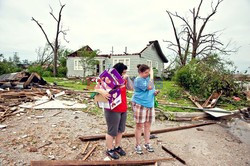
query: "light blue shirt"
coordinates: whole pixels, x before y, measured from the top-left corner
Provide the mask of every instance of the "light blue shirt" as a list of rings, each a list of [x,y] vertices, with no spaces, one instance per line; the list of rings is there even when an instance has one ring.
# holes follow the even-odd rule
[[[134,79],[134,94],[132,98],[132,101],[143,106],[148,108],[152,108],[154,105],[154,93],[155,91],[154,86],[152,90],[148,90],[148,85],[150,81],[149,77],[146,78],[138,77]],[[152,85],[153,87],[153,84]]]

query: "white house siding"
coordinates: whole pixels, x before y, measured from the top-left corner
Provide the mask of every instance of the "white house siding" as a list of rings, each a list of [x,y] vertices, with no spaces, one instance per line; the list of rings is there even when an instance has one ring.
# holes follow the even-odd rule
[[[83,77],[83,69],[79,68],[75,68],[75,60],[82,60],[78,57],[68,57],[66,65],[67,65],[67,77]],[[95,74],[94,71],[93,71],[89,69],[87,69],[86,74],[85,72],[86,76],[93,75]]]
[[[147,64],[147,60],[153,61],[152,62],[152,67],[153,67],[157,68],[157,64],[158,62],[158,76],[161,76],[162,73],[164,68],[164,64],[157,52],[154,46],[154,44],[152,44],[146,48],[141,54],[141,58],[140,63],[145,64]]]
[[[129,59],[129,70],[127,70],[127,74],[132,77],[135,76],[139,75],[138,74],[137,65],[138,64],[140,63],[140,59],[139,55],[131,55],[117,56],[113,55],[115,56],[111,56],[111,58],[107,58],[107,68],[110,67],[112,67],[113,66],[115,62],[119,62],[114,60],[116,59],[120,60],[121,59]]]

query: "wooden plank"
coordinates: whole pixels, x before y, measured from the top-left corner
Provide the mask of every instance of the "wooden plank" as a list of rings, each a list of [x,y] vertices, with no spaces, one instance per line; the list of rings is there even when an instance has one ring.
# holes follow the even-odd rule
[[[206,123],[194,124],[185,126],[170,128],[162,129],[158,130],[154,130],[149,133],[153,134],[156,134],[168,132],[182,130],[192,128],[199,127],[207,125],[217,124],[213,122],[208,122],[210,123]],[[103,135],[81,136],[78,138],[82,141],[93,141],[103,139],[105,139],[105,134],[101,134]],[[126,133],[122,135],[124,136],[122,137],[134,137],[134,133]]]
[[[168,153],[172,156],[183,164],[186,165],[186,162],[175,154],[166,148],[167,147],[162,146],[162,149]]]
[[[82,160],[86,160],[95,149],[98,145],[99,144],[97,144],[92,147],[92,148],[85,156]]]
[[[85,152],[88,147],[90,143],[91,142],[87,142],[83,149],[81,153],[84,154],[85,154]]]
[[[91,161],[73,160],[57,160],[39,161],[31,161],[31,166],[68,166],[68,165],[75,166],[80,166],[78,165],[86,166],[84,165],[91,166],[95,165],[97,166],[101,166],[118,165],[151,165],[156,163],[157,162],[167,161],[171,161],[174,159],[169,157],[167,158],[163,158],[148,160],[122,160],[104,161]]]
[[[210,96],[204,103],[202,106],[203,107],[210,108],[215,106],[218,100],[222,94],[222,90],[221,92],[213,92]]]
[[[187,94],[185,95],[188,95],[188,98],[199,108],[204,108],[197,102],[196,101],[193,96],[191,96],[187,91],[183,91]]]

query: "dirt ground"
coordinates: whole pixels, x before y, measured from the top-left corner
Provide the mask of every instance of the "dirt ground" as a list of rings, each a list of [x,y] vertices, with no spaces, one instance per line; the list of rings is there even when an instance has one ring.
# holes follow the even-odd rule
[[[85,156],[81,153],[86,143],[78,139],[79,136],[100,134],[105,133],[106,129],[104,118],[99,118],[81,111],[71,110],[26,110],[26,113],[21,113],[11,117],[1,124],[7,125],[6,129],[0,129],[0,166],[10,166],[15,165],[19,166],[30,165],[30,160],[80,160]],[[218,124],[183,130],[165,133],[156,135],[158,138],[150,140],[155,149],[155,153],[149,153],[145,151],[143,155],[136,155],[134,151],[135,138],[123,138],[122,145],[127,153],[126,157],[121,157],[120,160],[150,159],[166,157],[172,157],[161,149],[162,144],[181,158],[186,161],[187,165],[195,165],[199,166],[204,165],[229,165],[236,166],[250,165],[250,137],[246,137],[242,140],[238,137],[232,134],[232,131],[237,132],[237,128],[230,130],[224,125]],[[105,142],[103,140],[99,141],[91,142],[87,150],[88,152],[94,144],[98,144],[97,148],[87,160],[102,160],[106,158],[105,151]],[[157,121],[152,125],[152,129],[158,129],[181,126],[191,124],[186,122]],[[182,165],[178,160],[162,162],[160,165]],[[250,134],[250,123],[244,123],[245,127],[244,132]],[[134,130],[127,127],[127,133]],[[199,120],[191,123],[201,123]]]

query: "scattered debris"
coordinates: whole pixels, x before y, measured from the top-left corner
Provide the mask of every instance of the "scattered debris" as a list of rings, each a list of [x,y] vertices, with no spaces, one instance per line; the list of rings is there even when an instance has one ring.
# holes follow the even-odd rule
[[[82,160],[84,160],[82,161],[86,160],[95,149],[98,145],[99,144],[95,144],[92,148],[85,156]]]
[[[30,147],[29,152],[37,152],[39,150],[35,147]]]
[[[241,98],[235,96],[231,97],[234,99],[232,100],[239,101],[241,100]]]
[[[211,95],[205,102],[202,106],[202,107],[207,108],[213,108],[216,104],[218,100],[222,94],[222,91],[218,92],[213,92]]]
[[[189,99],[199,108],[195,108],[195,109],[203,111],[217,118],[220,117],[231,115],[235,112],[231,112],[220,108],[204,108],[196,101],[195,97],[191,96],[186,90],[185,92],[189,97]],[[210,99],[205,102],[204,105],[211,107],[215,105],[218,99],[221,95],[222,94],[218,94],[213,96],[217,96],[217,98],[213,100],[210,102],[210,100]],[[193,107],[189,107],[187,108],[194,109]],[[212,99],[213,94],[210,96]],[[210,103],[209,105],[209,101]]]
[[[7,125],[0,125],[0,129],[3,129],[7,127]]]
[[[196,128],[197,131],[204,131],[204,129],[200,128]]]
[[[210,123],[205,123],[195,124],[184,126],[171,128],[163,129],[155,130],[151,131],[151,134],[156,134],[168,132],[181,130],[186,129],[198,127],[208,125],[217,124],[213,122],[208,122]],[[103,139],[105,139],[105,135],[97,135],[93,136],[81,136],[78,138],[82,141],[93,141]],[[126,133],[122,135],[124,136],[122,137],[134,137],[134,133]]]
[[[50,141],[45,141],[45,144],[37,148],[39,149],[52,144],[52,142]]]
[[[167,147],[162,146],[163,151],[164,150],[172,156],[183,164],[186,165],[186,162],[175,154],[166,148]]]
[[[16,73],[4,74],[0,76],[0,87],[3,88],[15,88],[20,89],[27,88],[32,85],[32,86],[36,86],[43,85],[47,84],[47,83],[41,76],[36,73],[23,72],[20,72]]]
[[[85,152],[88,147],[90,143],[89,140],[84,147],[81,153],[84,154],[85,154]]]
[[[197,107],[201,109],[202,108],[204,108],[200,105],[201,104],[197,102],[195,97],[192,96],[188,93],[190,92],[184,91],[186,94],[187,96],[188,94],[188,97]]]

